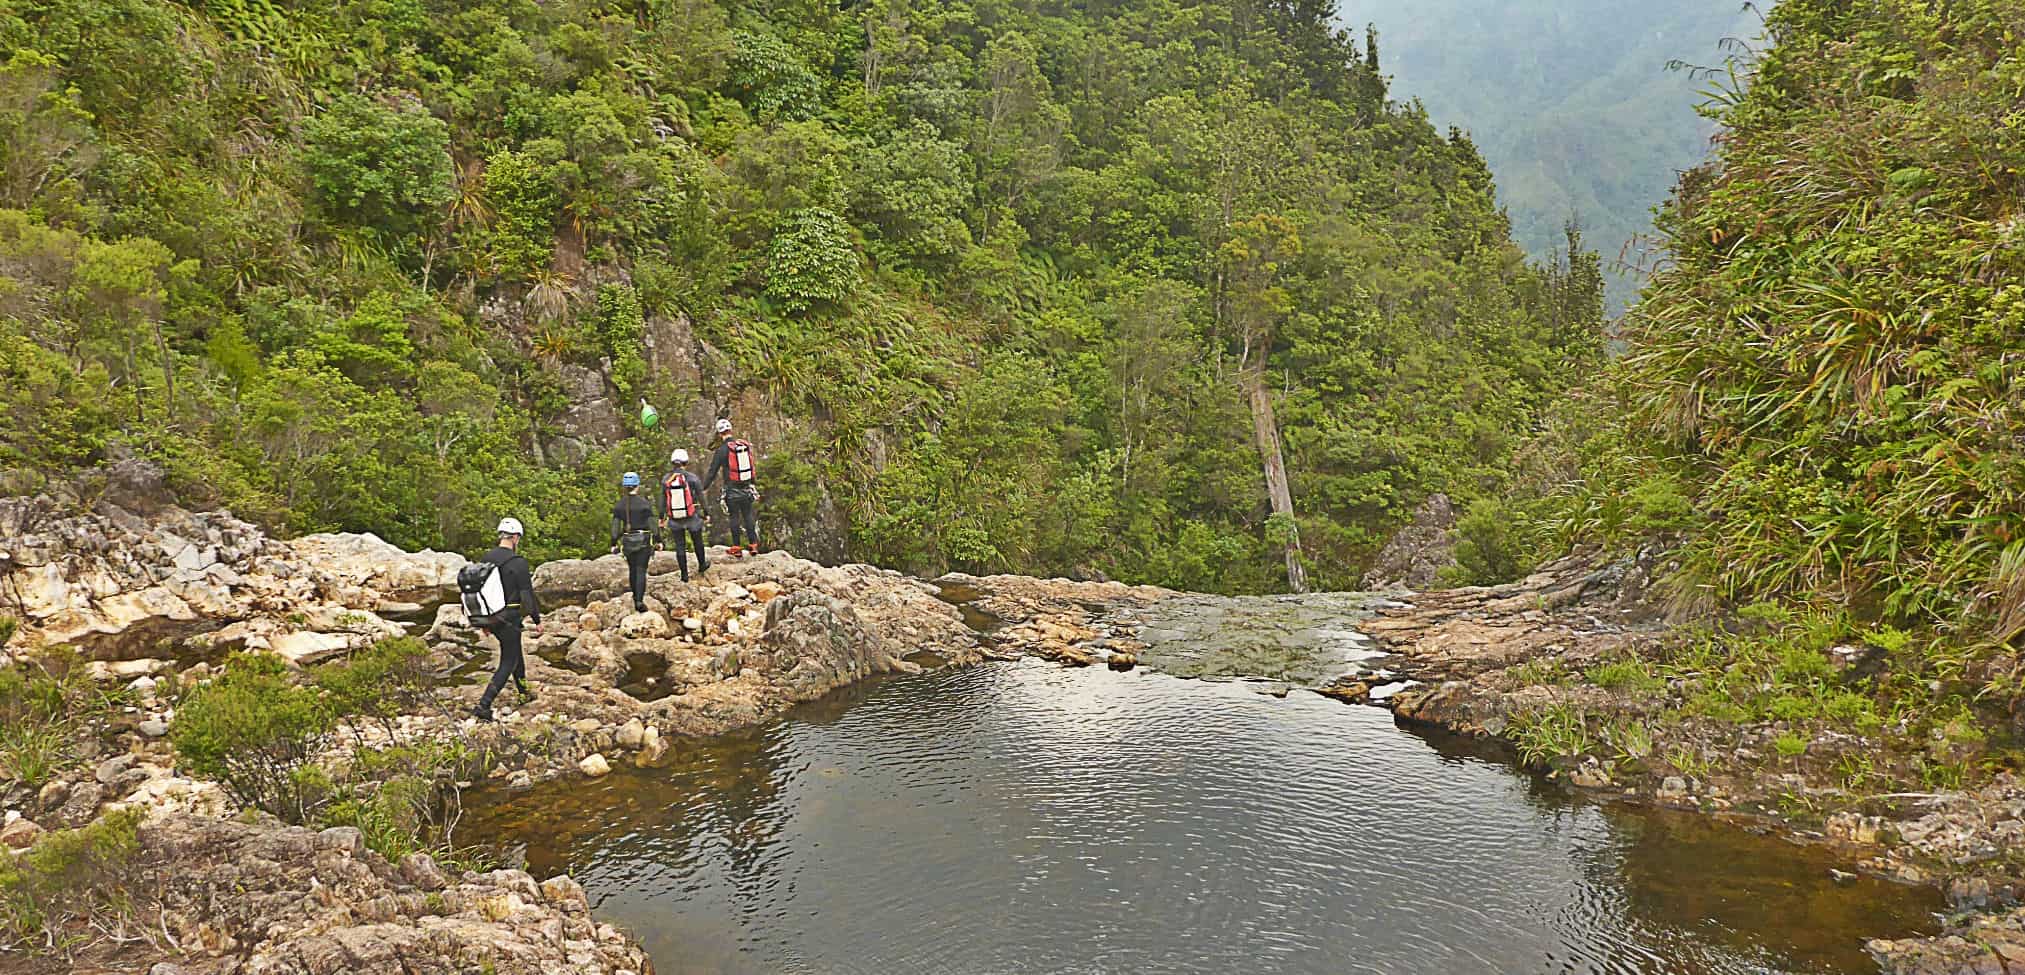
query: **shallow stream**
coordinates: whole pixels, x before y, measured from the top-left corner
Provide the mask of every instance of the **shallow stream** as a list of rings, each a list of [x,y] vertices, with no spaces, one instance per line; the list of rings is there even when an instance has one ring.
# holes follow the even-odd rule
[[[1695,817],[1587,803],[1462,742],[1403,732],[1383,710],[1347,706],[1305,692],[1274,699],[1244,681],[1191,681],[1143,671],[1067,670],[1032,661],[925,673],[862,684],[758,729],[677,747],[672,765],[483,799],[465,818],[462,841],[521,843],[537,877],[568,871],[587,886],[599,917],[641,934],[661,975],[713,973],[1372,972],[1650,973],[1873,972],[1861,940],[1932,930],[1938,895],[1866,879],[1838,886],[1818,853]]]

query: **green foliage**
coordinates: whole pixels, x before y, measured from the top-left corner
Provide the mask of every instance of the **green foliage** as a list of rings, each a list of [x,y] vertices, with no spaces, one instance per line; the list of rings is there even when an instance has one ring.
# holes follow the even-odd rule
[[[90,679],[83,661],[73,653],[57,652],[43,655],[37,663],[16,663],[0,669],[0,780],[11,780],[34,790],[80,761],[76,750],[82,736],[97,721],[107,717],[119,702],[118,696],[102,693]]]
[[[766,295],[791,313],[837,305],[849,298],[860,285],[857,259],[849,238],[849,228],[838,215],[824,208],[812,208],[791,212],[775,233],[769,249]]]
[[[1575,705],[1558,704],[1538,710],[1515,715],[1506,733],[1517,746],[1524,761],[1530,765],[1541,766],[1560,760],[1579,758],[1595,749],[1596,742],[1588,727],[1587,716]]]
[[[191,690],[181,701],[170,739],[180,763],[194,773],[220,781],[237,801],[296,824],[356,826],[365,834],[369,846],[394,860],[421,849],[453,856],[449,837],[461,807],[460,781],[483,773],[479,759],[460,741],[415,741],[402,729],[398,717],[439,708],[425,645],[418,639],[398,637],[354,652],[348,659],[319,666],[298,680],[277,656],[239,653],[227,661],[218,677]],[[342,763],[324,763],[330,744],[348,732],[357,745]],[[369,746],[364,730],[375,724],[390,744]]]
[[[823,81],[790,46],[771,33],[734,30],[729,82],[732,90],[760,119],[784,121],[806,119],[817,112],[822,94]]]
[[[324,796],[324,783],[312,764],[334,739],[337,717],[313,690],[295,684],[281,658],[265,654],[238,654],[226,661],[217,679],[193,689],[183,700],[170,733],[179,763],[195,774],[219,781],[236,801],[297,824],[306,823]]]
[[[20,857],[0,857],[0,946],[68,956],[78,936],[73,924],[89,918],[101,926],[129,921],[148,891],[137,888],[138,829],[146,814],[141,808],[106,815],[87,826],[46,835]]]
[[[2011,225],[2025,154],[1989,140],[2014,117],[2016,83],[2002,53],[2013,47],[2018,8],[2005,0],[1980,0],[1910,16],[1892,7],[1797,0],[1779,5],[1767,22],[1777,43],[1761,56],[1750,91],[1714,106],[1728,130],[1716,166],[1690,173],[1659,222],[1671,257],[1632,319],[1624,379],[1637,435],[1649,441],[1694,508],[1714,518],[1688,548],[1689,572],[1718,597],[1741,601],[1771,597],[1853,606],[1870,619],[1953,627],[2002,638],[2025,627],[2025,481],[2019,478],[2025,418],[2017,393],[2025,290],[2005,283],[2025,268]]]
[[[430,213],[449,203],[454,196],[448,150],[449,128],[409,95],[383,99],[361,94],[346,94],[305,122],[303,161],[321,202],[332,214],[356,226],[382,231],[391,240],[430,229]]]
[[[1351,588],[1375,550],[1429,492],[1446,491],[1466,510],[1512,486],[1516,448],[1602,355],[1602,271],[1577,234],[1554,262],[1525,263],[1474,143],[1391,99],[1374,56],[1332,29],[1318,4],[1256,10],[1224,0],[1113,5],[649,3],[625,10],[598,4],[181,4],[158,0],[48,0],[7,19],[0,107],[0,466],[55,475],[128,451],[164,463],[179,491],[287,531],[369,530],[404,546],[476,550],[501,514],[528,521],[534,558],[582,554],[598,545],[609,477],[699,432],[633,437],[598,404],[647,397],[677,417],[708,395],[761,421],[771,529],[798,547],[934,572],[954,566],[1107,576],[1231,592],[1280,588],[1279,547],[1297,536],[1316,585]],[[1245,385],[1262,390],[1277,412],[1294,512],[1271,518]],[[1551,531],[1504,538],[1473,529],[1472,573],[1498,575],[1539,558]]]

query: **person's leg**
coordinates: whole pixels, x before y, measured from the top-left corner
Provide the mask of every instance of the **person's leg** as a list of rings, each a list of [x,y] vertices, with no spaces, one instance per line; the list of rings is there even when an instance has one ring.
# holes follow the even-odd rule
[[[643,612],[645,608],[644,599],[648,574],[648,567],[652,552],[651,548],[626,554],[629,567],[629,583],[635,610]]]
[[[749,536],[748,529],[751,519],[753,503],[751,497],[727,496],[726,503],[731,535],[734,547],[743,547],[748,539],[752,542],[757,543],[757,536]]]
[[[749,549],[751,552],[760,550],[760,540],[757,529],[756,518],[756,498],[747,498],[744,503],[742,509]]]
[[[521,650],[521,630],[518,623],[497,625],[490,630],[499,643],[500,651],[496,670],[481,697],[477,707],[478,712],[488,714],[494,701],[510,679],[524,680],[524,662]]]
[[[699,525],[688,531],[697,559],[697,570],[699,574],[706,572],[709,564],[706,553],[706,541],[703,528]],[[680,547],[678,538],[678,550]]]
[[[684,530],[678,526],[671,527],[672,535],[672,545],[674,553],[677,557],[681,581],[689,582],[689,568],[685,534]]]

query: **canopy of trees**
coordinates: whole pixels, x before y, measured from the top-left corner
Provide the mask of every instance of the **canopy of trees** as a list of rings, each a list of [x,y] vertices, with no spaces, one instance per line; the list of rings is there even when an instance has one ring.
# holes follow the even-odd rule
[[[907,568],[1101,572],[1121,578],[1235,592],[1282,588],[1294,566],[1320,586],[1350,585],[1379,542],[1432,489],[1480,498],[1503,488],[1507,458],[1545,405],[1600,360],[1601,272],[1573,235],[1558,262],[1531,266],[1513,243],[1476,147],[1387,99],[1374,40],[1338,33],[1327,0],[875,0],[843,6],[817,0],[22,0],[0,11],[0,468],[52,474],[128,450],[164,461],[181,491],[290,530],[371,530],[402,544],[474,548],[501,513],[527,520],[537,556],[593,546],[618,470],[655,468],[671,444],[642,430],[563,461],[557,432],[587,394],[677,408],[732,392],[765,404],[791,434],[767,447],[767,518],[787,535],[819,522],[838,525],[849,554]],[[647,336],[676,319],[691,324],[710,391],[647,352]],[[1268,429],[1284,467],[1285,506],[1264,475]]]

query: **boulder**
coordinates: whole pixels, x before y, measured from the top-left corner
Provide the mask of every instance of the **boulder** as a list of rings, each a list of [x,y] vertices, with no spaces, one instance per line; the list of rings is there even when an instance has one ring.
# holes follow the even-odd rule
[[[332,579],[381,593],[407,593],[448,589],[455,586],[457,573],[468,561],[461,555],[427,550],[409,553],[371,534],[329,533],[304,536],[287,544],[297,559]]]
[[[621,620],[618,628],[621,636],[627,639],[651,639],[665,637],[669,630],[668,622],[659,612],[632,613]]]
[[[34,822],[25,818],[17,818],[0,828],[0,847],[12,850],[20,850],[32,847],[43,834],[44,830]]]
[[[604,776],[611,772],[611,767],[602,754],[594,753],[582,759],[577,766],[584,775],[595,778]]]
[[[348,635],[300,631],[269,638],[268,647],[271,651],[296,664],[306,666],[327,660],[352,647],[352,640]]]

